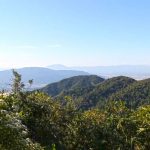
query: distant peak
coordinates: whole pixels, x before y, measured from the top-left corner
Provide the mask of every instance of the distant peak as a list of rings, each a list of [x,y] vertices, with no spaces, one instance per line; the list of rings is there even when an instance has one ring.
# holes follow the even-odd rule
[[[48,68],[56,70],[67,70],[69,68],[67,66],[60,64],[54,64],[46,67]]]
[[[63,67],[67,67],[65,65],[59,64],[54,64],[50,65],[50,66]]]

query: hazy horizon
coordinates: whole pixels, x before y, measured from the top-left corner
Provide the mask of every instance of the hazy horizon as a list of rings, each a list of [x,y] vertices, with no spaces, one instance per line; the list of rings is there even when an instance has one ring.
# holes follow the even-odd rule
[[[71,68],[80,67],[78,68],[82,67],[86,67],[84,68],[89,67],[89,68],[100,67],[150,67],[150,65],[144,64],[140,64],[132,65],[128,64],[116,65],[91,65],[87,66],[89,65],[85,66],[84,65],[74,66],[76,65],[72,66],[71,65],[69,66],[70,65],[58,64],[48,64],[50,65],[42,66],[37,66],[33,65],[32,67],[32,65],[26,66],[20,66],[10,67],[12,66],[8,67],[1,67],[0,65],[0,70],[15,69],[28,68],[37,67],[41,68],[39,67],[43,68],[58,67],[62,67]]]

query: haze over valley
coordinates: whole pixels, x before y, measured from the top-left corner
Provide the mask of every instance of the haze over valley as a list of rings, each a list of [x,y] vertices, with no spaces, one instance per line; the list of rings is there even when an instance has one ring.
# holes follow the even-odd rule
[[[48,66],[48,68],[56,70],[78,70],[87,72],[91,74],[93,74],[107,78],[118,76],[126,76],[131,77],[138,80],[149,78],[150,78],[150,66],[148,65],[122,65],[114,66],[116,65],[112,66],[81,66],[69,67],[62,65],[57,64],[55,65]]]
[[[146,65],[130,65],[110,66],[103,66],[87,67],[89,66],[84,67],[80,66],[81,67],[68,67],[63,65],[55,64],[57,65],[53,65],[45,67],[28,67],[17,69],[16,70],[22,75],[23,79],[23,80],[27,85],[28,80],[31,78],[32,78],[34,82],[32,88],[35,89],[39,88],[51,83],[57,82],[63,79],[75,76],[82,75],[97,75],[106,79],[109,78],[120,76],[125,76],[130,77],[137,80],[141,80],[145,79],[150,78],[150,66]],[[12,69],[8,69],[8,70],[3,68],[0,72],[0,89],[10,89],[10,87],[12,76]]]

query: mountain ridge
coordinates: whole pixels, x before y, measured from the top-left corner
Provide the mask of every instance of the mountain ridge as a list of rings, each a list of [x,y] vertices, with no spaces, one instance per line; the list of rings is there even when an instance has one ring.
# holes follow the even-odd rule
[[[51,95],[52,96],[56,96],[62,93],[63,92],[70,90],[80,89],[82,88],[87,89],[85,88],[93,87],[98,84],[104,81],[105,79],[102,78],[98,76],[94,75],[81,75],[83,76],[79,75],[81,76],[76,76],[65,79],[55,83],[49,84],[45,87],[40,90],[46,93]]]
[[[62,81],[53,84],[49,84],[40,91],[44,92],[57,99],[63,100],[65,96],[69,96],[72,97],[75,102],[75,103],[79,103],[79,107],[82,108],[89,108],[99,106],[97,107],[102,107],[107,101],[112,100],[118,101],[121,100],[125,101],[128,106],[131,106],[131,102],[133,102],[133,106],[134,108],[141,105],[141,104],[145,104],[150,103],[150,79],[149,79],[138,81],[134,79],[128,77],[122,76],[115,77],[108,79],[102,79],[94,85],[90,84],[88,85],[90,86],[86,86],[86,83],[87,82],[91,82],[90,77],[88,81],[83,75],[86,82],[81,81],[80,76],[76,77],[74,77],[63,80],[63,84],[67,84],[67,89],[63,86],[62,85]],[[71,88],[77,83],[78,86],[75,86],[77,88]],[[68,83],[69,82],[74,83],[70,85],[66,83]],[[58,90],[57,92],[58,87],[62,87]],[[79,84],[80,81],[83,84]],[[98,76],[93,76],[96,77]]]
[[[40,67],[23,67],[25,68],[15,69],[18,73],[22,75],[22,78],[23,82],[27,83],[29,79],[33,79],[34,82],[33,85],[34,88],[40,87],[46,85],[50,83],[56,82],[66,78],[81,75],[88,75],[90,74],[83,71],[64,70],[54,70],[46,68]],[[0,85],[3,85],[5,89],[11,83],[12,75],[12,69],[10,69],[8,70],[0,71]]]

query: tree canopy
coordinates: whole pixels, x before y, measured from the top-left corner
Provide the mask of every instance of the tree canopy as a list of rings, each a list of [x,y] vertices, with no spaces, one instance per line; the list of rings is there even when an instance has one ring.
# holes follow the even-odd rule
[[[126,105],[125,101],[118,100],[109,100],[101,107],[91,107],[88,109],[79,109],[73,98],[69,96],[64,96],[63,99],[64,102],[53,98],[46,94],[39,91],[25,91],[20,88],[21,83],[22,85],[21,77],[14,72],[14,76],[17,80],[13,81],[18,83],[14,91],[6,96],[3,92],[0,96],[0,149],[5,150],[75,150],[143,150],[150,150],[150,104],[139,105],[132,109]],[[127,87],[126,83],[123,82],[126,88]],[[107,87],[112,87],[109,83]],[[122,80],[120,78],[119,82],[120,84]],[[119,88],[121,86],[117,84]]]

